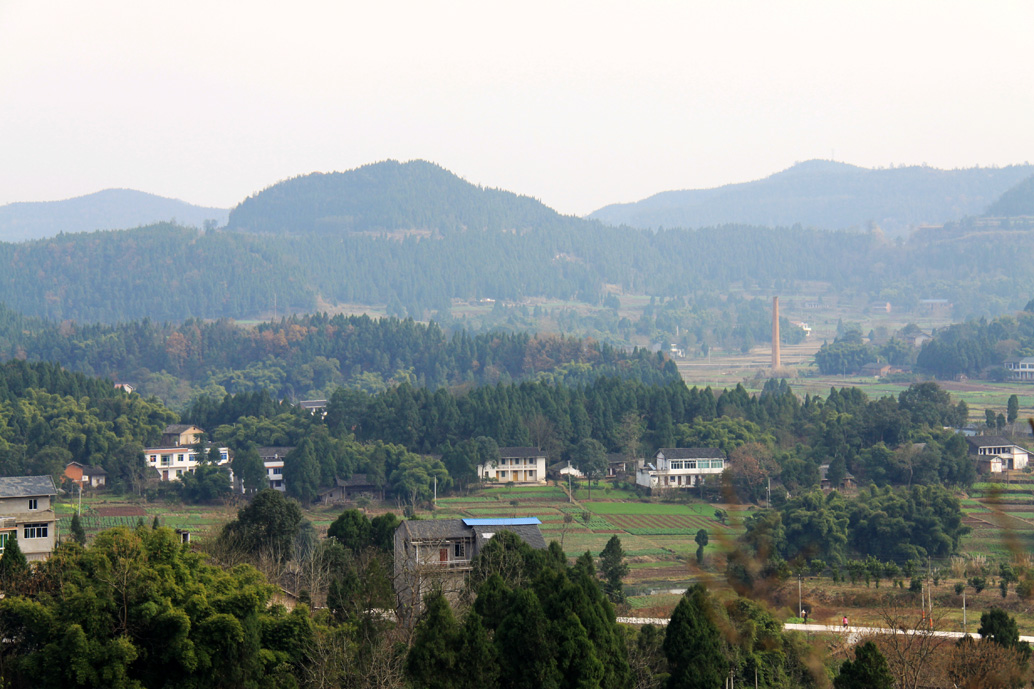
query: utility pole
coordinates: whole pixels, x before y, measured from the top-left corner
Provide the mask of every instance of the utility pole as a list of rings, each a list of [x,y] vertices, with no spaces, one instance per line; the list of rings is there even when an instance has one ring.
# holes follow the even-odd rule
[[[433,503],[436,509],[437,505],[437,477],[438,476],[434,475],[434,496]]]
[[[798,571],[799,607],[799,617],[803,618],[802,593],[802,573]]]

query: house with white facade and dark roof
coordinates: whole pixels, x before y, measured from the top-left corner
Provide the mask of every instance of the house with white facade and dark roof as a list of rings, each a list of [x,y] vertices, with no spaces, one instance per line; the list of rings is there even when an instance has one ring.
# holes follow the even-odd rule
[[[997,473],[1006,469],[1020,470],[1026,467],[1029,461],[1029,452],[1024,448],[1001,436],[973,436],[966,438],[969,449],[969,455],[975,459],[990,473]],[[996,468],[996,463],[993,458],[1001,460],[1000,468]]]
[[[1034,357],[1023,357],[1023,358],[1008,360],[1004,362],[1004,366],[1010,373],[1010,378],[1013,380],[1027,381],[1034,380]]]
[[[477,476],[483,480],[505,484],[511,482],[521,484],[546,484],[546,454],[537,447],[499,447],[500,459],[498,465],[477,465]]]
[[[637,471],[636,478],[637,484],[651,489],[683,489],[696,486],[708,476],[720,475],[725,468],[726,456],[722,450],[714,448],[663,448],[655,455],[653,463],[643,460]]]
[[[28,561],[45,560],[51,553],[57,541],[57,520],[51,502],[57,493],[52,477],[45,476],[0,477],[0,555],[11,534],[16,532],[19,546]]]

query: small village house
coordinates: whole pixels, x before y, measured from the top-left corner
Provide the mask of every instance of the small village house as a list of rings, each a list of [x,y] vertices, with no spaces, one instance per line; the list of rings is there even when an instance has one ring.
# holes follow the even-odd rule
[[[0,555],[11,534],[16,533],[20,549],[29,561],[45,560],[51,554],[57,541],[57,517],[50,503],[57,493],[52,477],[46,476],[0,477]]]
[[[653,489],[683,489],[698,485],[707,476],[720,475],[725,468],[726,458],[724,451],[714,448],[662,448],[656,455],[653,462],[645,462],[637,469],[636,480],[637,484]]]

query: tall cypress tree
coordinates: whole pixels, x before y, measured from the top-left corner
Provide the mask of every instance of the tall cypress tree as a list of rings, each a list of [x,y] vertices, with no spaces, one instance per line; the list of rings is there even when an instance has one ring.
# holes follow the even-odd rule
[[[456,648],[459,640],[459,626],[446,599],[440,591],[429,595],[425,600],[425,610],[415,629],[414,641],[407,658],[407,675],[415,686],[431,689],[453,689],[454,674],[458,668]]]
[[[610,538],[600,556],[601,570],[604,577],[604,589],[611,601],[615,603],[622,603],[625,599],[622,584],[622,578],[628,573],[629,567],[624,561],[624,554],[619,537],[615,535]]]
[[[668,626],[663,646],[670,670],[668,689],[714,689],[721,686],[729,670],[729,663],[722,651],[720,631],[711,617],[714,613],[709,596],[703,584],[697,584],[690,588],[675,609]]]

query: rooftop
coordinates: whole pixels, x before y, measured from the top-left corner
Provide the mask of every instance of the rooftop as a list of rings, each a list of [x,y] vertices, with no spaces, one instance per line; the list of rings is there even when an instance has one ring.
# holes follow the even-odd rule
[[[56,495],[57,491],[54,485],[52,477],[48,475],[42,476],[0,477],[0,498],[27,497],[49,495]]]
[[[499,447],[499,453],[501,458],[507,458],[540,457],[546,455],[537,447]]]
[[[722,450],[714,448],[662,448],[658,451],[658,455],[663,454],[664,458],[669,460],[674,459],[725,459],[725,454]]]

